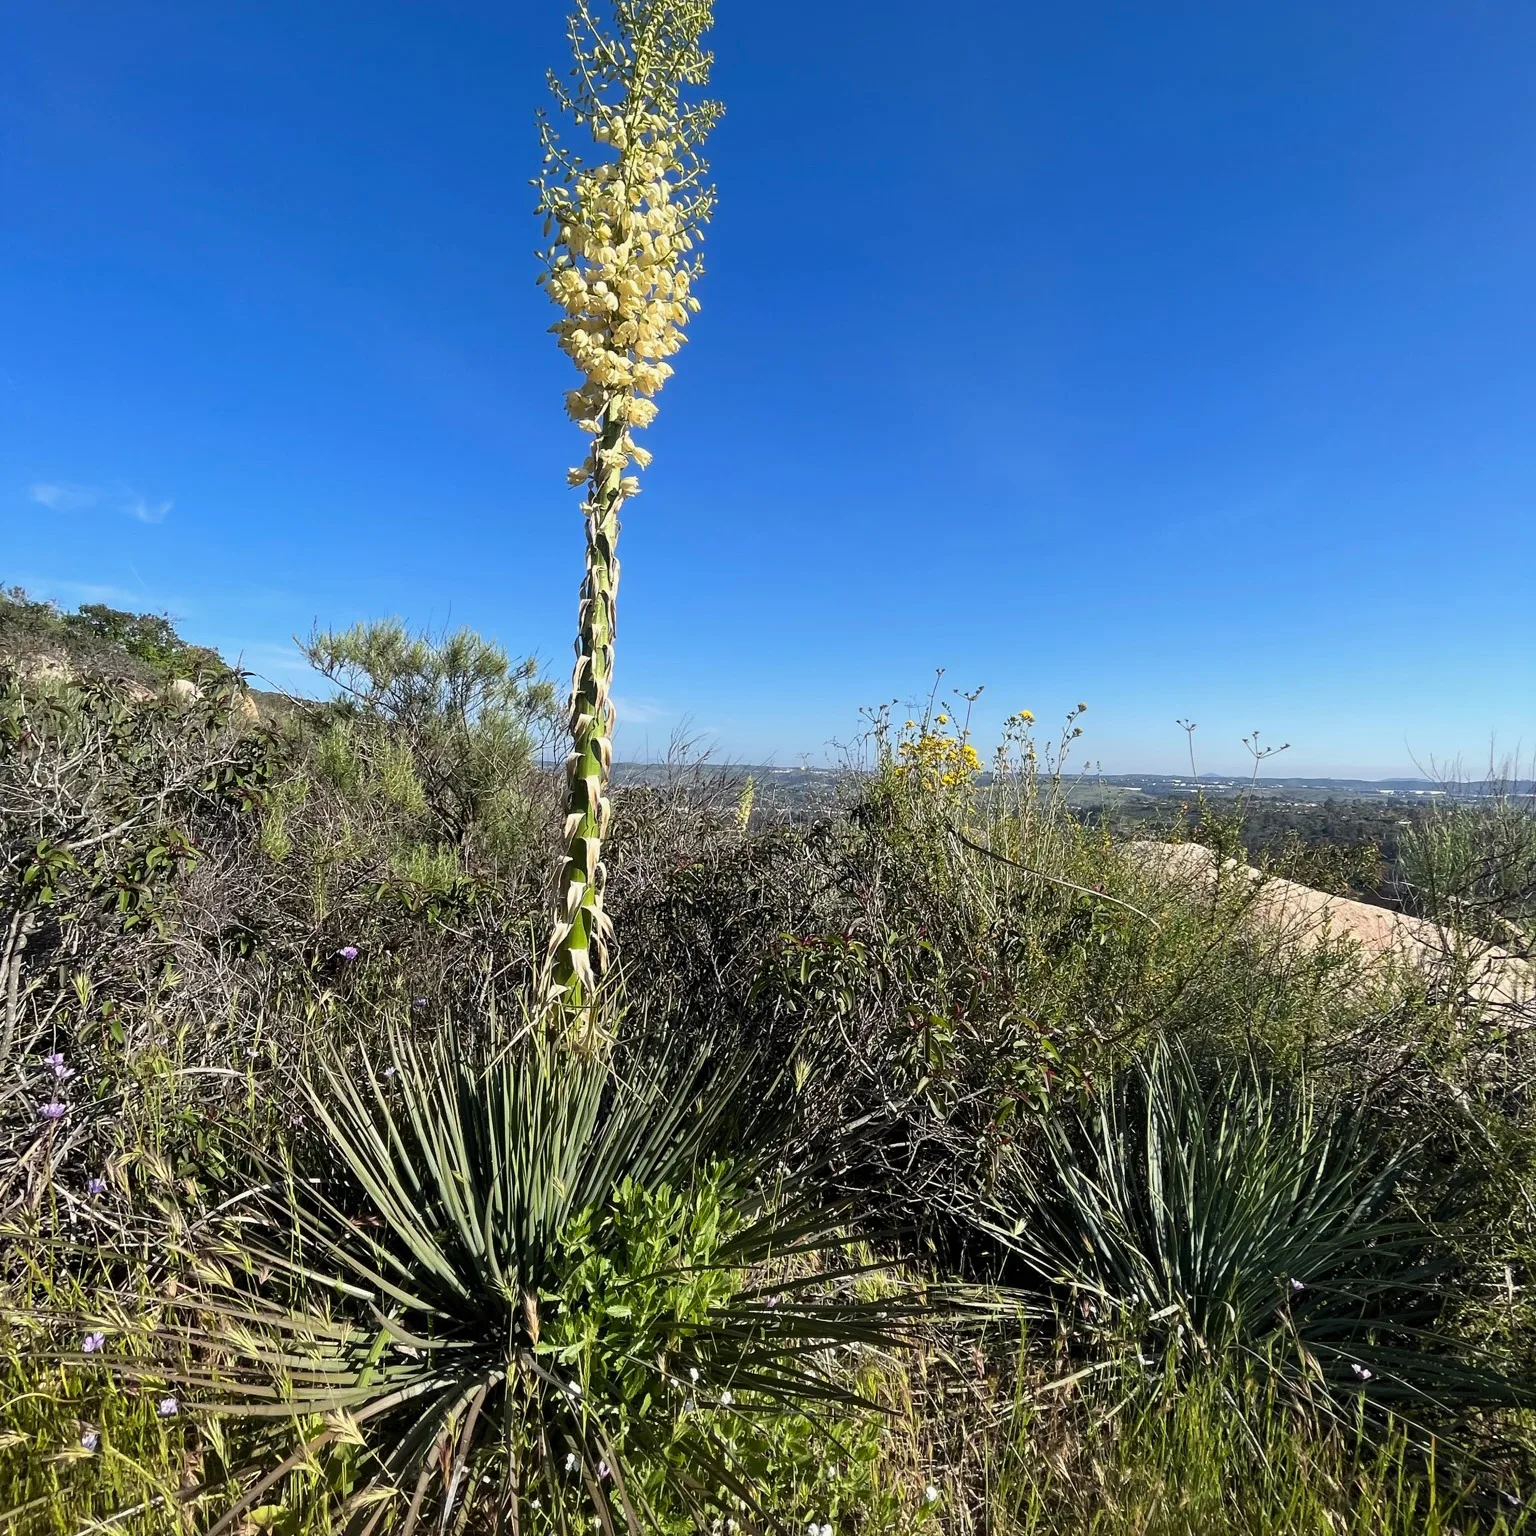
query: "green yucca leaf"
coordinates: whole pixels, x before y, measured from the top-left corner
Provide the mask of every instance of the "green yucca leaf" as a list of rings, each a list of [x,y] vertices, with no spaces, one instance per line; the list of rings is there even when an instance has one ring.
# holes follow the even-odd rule
[[[1162,1045],[1081,1109],[1041,1118],[1037,1146],[1008,1165],[990,1227],[1010,1256],[1015,1281],[1041,1303],[1069,1318],[1078,1339],[1117,1340],[1151,1360],[1150,1380],[1168,1380],[1165,1362],[1182,1354],[1187,1360],[1246,1359],[1347,1410],[1349,1405],[1433,1408],[1523,1401],[1521,1387],[1440,1329],[1450,1275],[1445,1253],[1426,1222],[1407,1211],[1401,1194],[1405,1155],[1388,1150],[1363,1115],[1343,1106],[1321,1108],[1306,1089],[1284,1089],[1243,1067],[1204,1072],[1183,1051]]]

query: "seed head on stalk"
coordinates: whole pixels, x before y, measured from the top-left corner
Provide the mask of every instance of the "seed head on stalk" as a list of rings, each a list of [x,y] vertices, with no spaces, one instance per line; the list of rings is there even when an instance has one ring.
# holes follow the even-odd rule
[[[566,412],[593,441],[583,462],[569,471],[570,484],[585,487],[586,569],[581,594],[569,718],[572,740],[557,906],[546,965],[545,993],[577,1038],[593,1036],[597,980],[606,962],[609,924],[603,910],[602,842],[607,833],[614,710],[611,695],[620,508],[640,487],[634,474],[651,460],[633,436],[656,418],[655,397],[673,370],[667,360],[681,348],[688,318],[700,308],[692,290],[703,268],[695,249],[715,201],[700,148],[722,112],[718,102],[690,98],[707,83],[712,57],[698,42],[712,21],[712,0],[607,0],[601,18],[591,0],[578,0],[567,27],[574,65],[566,78],[548,77],[559,115],[590,135],[595,156],[586,161],[562,141],[549,114],[538,117],[544,165],[536,184],[549,244],[540,281],[563,315],[551,329],[584,380],[566,396]]]

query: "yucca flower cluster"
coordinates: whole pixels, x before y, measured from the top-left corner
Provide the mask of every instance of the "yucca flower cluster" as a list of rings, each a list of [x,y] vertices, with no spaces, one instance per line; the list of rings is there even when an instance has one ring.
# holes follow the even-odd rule
[[[590,163],[564,145],[548,115],[539,117],[545,168],[535,182],[549,244],[540,281],[562,314],[552,330],[584,379],[566,398],[567,413],[593,441],[584,461],[569,472],[572,485],[585,485],[586,573],[582,589],[569,719],[571,731],[564,855],[548,961],[547,994],[570,1015],[590,1017],[595,984],[606,958],[609,925],[602,909],[602,843],[607,833],[614,715],[611,688],[619,567],[616,554],[621,504],[640,489],[636,475],[651,459],[633,435],[656,418],[655,397],[668,378],[688,320],[700,307],[692,290],[703,268],[695,249],[715,198],[699,148],[722,113],[718,102],[683,100],[684,92],[706,85],[712,58],[698,43],[712,21],[712,0],[612,0],[601,23],[587,0],[579,0],[567,26],[574,65],[565,81],[551,74],[550,86],[561,115],[589,134],[601,157]]]
[[[645,469],[651,456],[634,441],[633,431],[650,425],[658,412],[654,398],[674,370],[666,360],[682,347],[687,319],[700,307],[690,288],[702,265],[693,252],[697,226],[707,214],[708,193],[675,195],[674,184],[688,161],[666,112],[624,112],[597,103],[590,119],[595,141],[613,147],[617,159],[588,167],[568,163],[571,184],[545,185],[543,206],[558,226],[543,286],[565,315],[552,329],[586,381],[566,396],[566,411],[582,431],[610,442],[595,442],[582,464],[569,470],[570,484],[599,486],[611,470],[618,469],[622,497],[638,493],[638,479],[622,474],[631,464]]]

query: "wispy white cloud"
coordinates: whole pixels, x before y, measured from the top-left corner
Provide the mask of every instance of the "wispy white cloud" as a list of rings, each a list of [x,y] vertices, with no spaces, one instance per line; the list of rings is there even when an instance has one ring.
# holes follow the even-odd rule
[[[54,511],[75,511],[97,505],[99,494],[93,487],[60,483],[37,482],[30,487],[30,499]]]
[[[142,496],[134,494],[121,505],[120,509],[143,523],[156,524],[162,522],[173,507],[173,502],[169,499],[153,503],[149,502]]]
[[[64,482],[39,482],[32,483],[29,489],[30,500],[59,513],[95,509],[100,509],[128,516],[148,524],[156,524],[164,520],[173,507],[171,499],[152,501],[127,485],[100,487]]]

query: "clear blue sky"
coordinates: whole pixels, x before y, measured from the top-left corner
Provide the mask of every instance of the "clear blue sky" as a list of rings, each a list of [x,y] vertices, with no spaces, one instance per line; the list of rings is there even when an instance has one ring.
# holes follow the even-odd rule
[[[1291,771],[1390,774],[1423,759],[1536,744],[1536,9],[1526,1],[1035,4],[720,0],[716,89],[729,108],[712,153],[721,196],[699,319],[649,440],[657,461],[625,523],[620,621],[621,753],[655,752],[683,719],[737,758],[791,761],[856,732],[860,704],[924,693],[935,666],[994,708],[1052,715],[1086,699],[1089,753],[1112,771],[1179,766],[1178,715],[1198,720],[1204,768],[1236,765],[1247,729],[1292,742]],[[279,683],[294,684],[289,635],[373,615],[470,624],[566,673],[580,559],[580,519],[562,472],[581,452],[559,404],[571,377],[535,281],[531,117],[562,48],[562,0],[50,4],[11,8],[0,69],[0,577],[55,596],[161,609]]]

